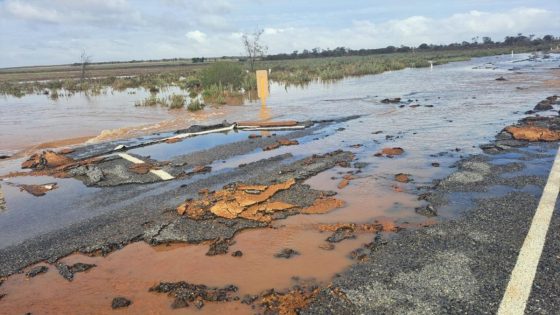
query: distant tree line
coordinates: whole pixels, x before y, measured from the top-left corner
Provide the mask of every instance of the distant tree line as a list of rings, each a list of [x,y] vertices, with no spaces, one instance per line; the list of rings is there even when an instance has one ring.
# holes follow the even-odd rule
[[[294,51],[290,54],[286,53],[275,54],[264,57],[264,59],[269,60],[299,59],[304,58],[330,57],[349,56],[358,56],[393,53],[399,52],[426,51],[451,50],[456,50],[468,48],[496,48],[512,46],[538,46],[543,44],[560,43],[560,37],[555,37],[552,35],[546,35],[541,38],[535,37],[535,35],[526,36],[519,32],[516,36],[507,36],[502,42],[498,41],[494,41],[489,37],[473,37],[470,42],[466,41],[459,43],[453,43],[446,45],[436,45],[423,43],[416,47],[412,47],[401,45],[400,47],[388,46],[384,48],[368,49],[358,49],[356,50],[344,47],[339,47],[332,49],[322,49],[318,47],[310,50],[306,49],[302,51]]]

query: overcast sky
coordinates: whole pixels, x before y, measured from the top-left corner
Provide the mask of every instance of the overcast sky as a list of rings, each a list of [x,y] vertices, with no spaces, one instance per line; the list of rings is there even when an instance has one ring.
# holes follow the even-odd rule
[[[433,44],[468,41],[475,36],[489,36],[496,40],[519,33],[560,36],[560,0],[474,0],[420,1],[398,0],[368,1],[348,0],[341,1],[287,0],[214,0],[210,1],[170,0],[0,0],[0,67],[70,63],[77,62],[83,49],[96,61],[153,59],[183,57],[237,55],[242,54],[240,34],[260,28],[266,30],[263,38],[271,53],[289,52],[317,47],[325,49],[343,46],[355,49],[419,44],[424,42]]]

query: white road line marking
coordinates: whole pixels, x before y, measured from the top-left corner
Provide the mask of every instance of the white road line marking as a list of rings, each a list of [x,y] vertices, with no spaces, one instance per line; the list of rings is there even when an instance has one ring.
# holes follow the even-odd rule
[[[560,148],[556,156],[549,176],[528,233],[521,248],[516,264],[512,272],[511,277],[505,292],[498,311],[498,315],[520,315],[524,314],[527,302],[529,298],[538,265],[545,243],[547,233],[560,189]]]
[[[233,124],[231,126],[215,129],[198,132],[180,134],[175,136],[169,137],[162,140],[160,141],[165,141],[171,139],[178,139],[185,138],[198,135],[202,135],[212,133],[228,131],[233,130],[236,126],[237,125]]]
[[[125,159],[135,164],[140,164],[145,163],[145,162],[137,158],[125,153],[119,153],[117,155],[124,159]]]
[[[163,180],[169,180],[174,179],[174,177],[168,173],[162,170],[150,170],[151,173],[159,177]],[[119,153],[118,156],[131,162],[135,164],[141,164],[145,163],[145,162],[137,158],[125,153]]]
[[[163,180],[170,180],[174,178],[173,176],[166,172],[162,170],[150,170],[150,172],[156,175],[162,179]]]
[[[284,130],[295,130],[304,129],[307,127],[302,125],[300,126],[288,126],[268,127],[246,126],[238,126],[238,129],[241,129],[245,131],[265,131]]]

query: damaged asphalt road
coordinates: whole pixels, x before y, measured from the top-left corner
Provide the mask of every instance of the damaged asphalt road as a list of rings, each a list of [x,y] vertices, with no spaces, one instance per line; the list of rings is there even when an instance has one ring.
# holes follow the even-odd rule
[[[556,142],[517,143],[510,145],[512,138],[500,133],[493,143],[483,146],[485,154],[470,157],[458,163],[456,172],[436,183],[434,190],[420,197],[437,210],[445,207],[462,215],[457,219],[418,230],[401,232],[399,236],[371,252],[365,261],[356,264],[334,279],[332,286],[322,289],[310,305],[303,310],[304,314],[496,314],[514,266],[536,210],[558,147]],[[558,231],[560,222],[557,205],[548,234],[526,310],[526,314],[556,314],[560,305],[559,284],[560,271]]]
[[[310,191],[307,185],[301,185],[302,181],[320,172],[338,165],[349,165],[354,157],[350,152],[336,151],[332,153],[294,161],[289,153],[251,163],[227,172],[212,174],[204,178],[191,181],[187,186],[178,181],[159,183],[160,187],[148,187],[129,185],[115,187],[114,193],[108,194],[102,202],[97,201],[96,205],[111,207],[105,213],[51,232],[40,234],[21,243],[0,249],[0,275],[5,276],[13,273],[35,262],[46,260],[51,263],[64,256],[76,251],[94,254],[106,254],[131,242],[143,240],[153,244],[179,241],[183,242],[194,243],[221,238],[231,238],[238,231],[249,228],[263,227],[268,224],[258,221],[239,218],[230,220],[214,216],[203,220],[196,220],[183,216],[178,216],[175,209],[181,201],[197,196],[202,189],[218,189],[225,184],[237,182],[252,184],[269,185],[285,178],[295,179],[299,184],[294,186],[300,189],[282,191],[282,198],[287,201],[298,200],[304,206],[312,203]],[[126,198],[132,194],[137,194],[142,189],[151,189],[147,195],[131,199],[124,207],[122,202],[114,208],[112,198]],[[82,207],[90,206],[89,202],[83,202]]]

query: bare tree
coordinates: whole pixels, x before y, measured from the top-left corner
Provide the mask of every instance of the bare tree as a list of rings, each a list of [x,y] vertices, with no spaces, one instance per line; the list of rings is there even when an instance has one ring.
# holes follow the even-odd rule
[[[83,83],[86,77],[87,68],[91,62],[91,56],[87,54],[85,50],[83,50],[81,54],[80,60],[81,72],[80,80],[81,84]]]
[[[255,71],[255,62],[258,58],[262,57],[267,53],[268,47],[261,42],[261,36],[265,31],[262,29],[258,30],[251,34],[244,33],[242,36],[242,42],[245,49],[245,52],[248,58],[249,63],[251,71]]]

